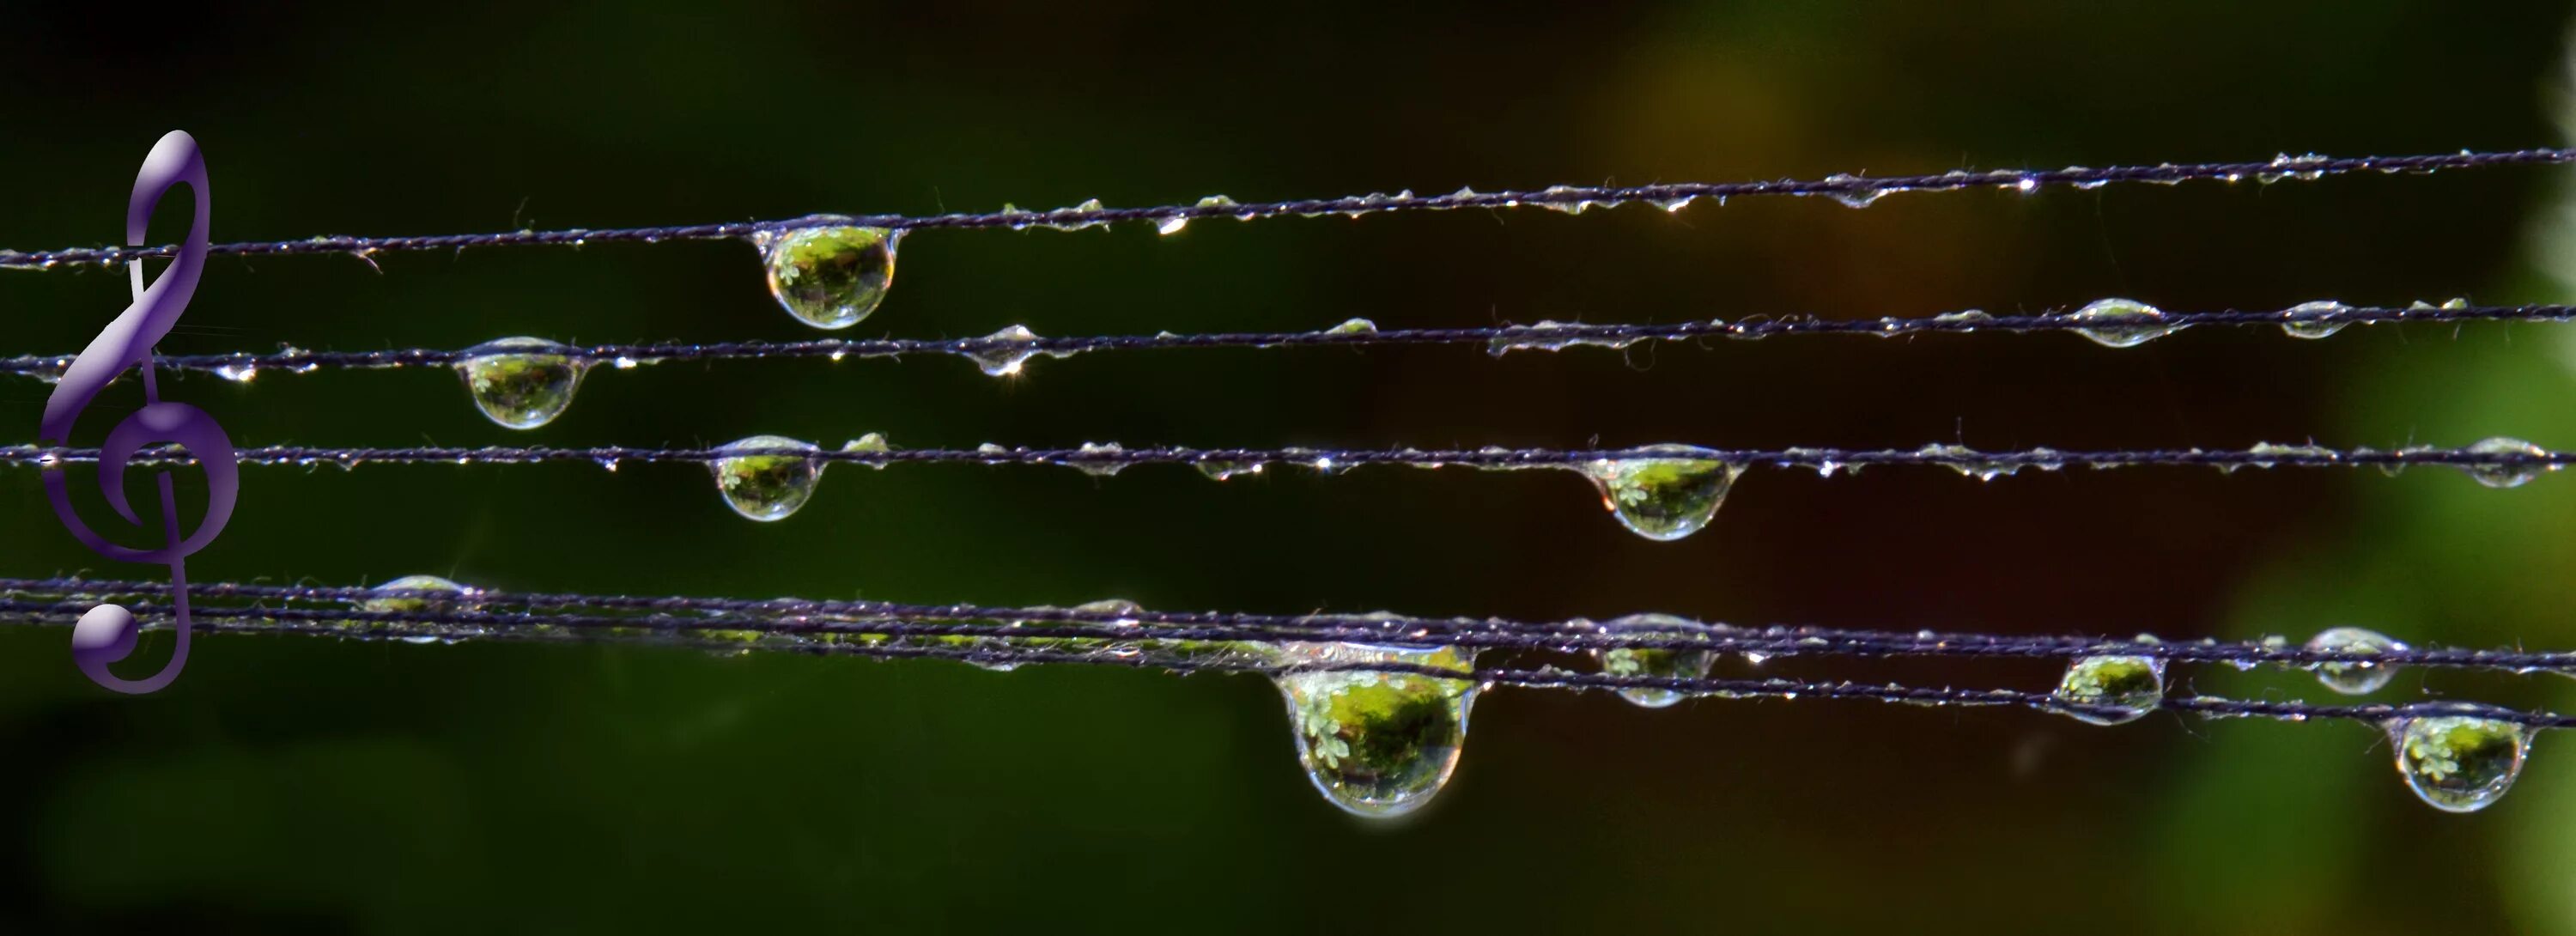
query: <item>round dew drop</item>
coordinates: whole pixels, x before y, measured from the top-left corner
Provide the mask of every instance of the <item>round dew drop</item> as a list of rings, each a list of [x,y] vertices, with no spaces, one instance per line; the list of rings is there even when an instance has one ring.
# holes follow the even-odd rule
[[[820,453],[820,449],[808,442],[777,436],[753,436],[729,444],[718,450],[722,456],[710,463],[718,488],[728,505],[743,517],[768,523],[783,519],[802,507],[815,491],[825,464],[822,459],[799,453]]]
[[[2382,688],[2394,677],[2397,667],[2372,661],[2320,662],[2310,666],[2322,684],[2348,696],[2369,694]],[[2355,653],[2377,653],[2408,650],[2405,644],[2375,631],[2349,626],[2332,628],[2318,634],[2304,645],[2310,650]]]
[[[1475,682],[1403,673],[1325,671],[1284,673],[1274,677],[1288,708],[1298,758],[1313,784],[1334,806],[1363,817],[1392,817],[1416,810],[1434,797],[1454,772],[1467,731],[1468,717],[1478,690]],[[1347,643],[1288,643],[1280,646],[1280,662],[1294,664],[1403,664],[1469,671],[1471,656],[1459,648],[1418,649]]]
[[[800,321],[821,329],[845,329],[868,317],[883,300],[893,278],[899,232],[881,228],[853,227],[819,227],[757,233],[753,242],[763,250],[770,290],[781,306]]]
[[[2475,707],[2462,707],[2463,714],[2416,716],[2387,721],[2397,771],[2419,798],[2433,807],[2450,812],[2472,812],[2493,804],[2511,787],[2522,768],[2530,741],[2530,728],[2519,723],[2474,715]]]
[[[1596,460],[1579,469],[1597,486],[1605,506],[1631,531],[1654,541],[1672,541],[1705,528],[1723,502],[1743,467],[1725,461],[1693,456],[1708,451],[1678,444],[1649,448],[1654,456]]]
[[[2084,657],[2071,662],[2052,696],[2061,701],[2110,708],[2118,711],[2065,711],[2068,716],[2096,725],[2115,725],[2137,720],[2159,706],[2164,693],[2163,676],[2166,661],[2154,657],[2122,655]]]
[[[2328,337],[2344,329],[2350,322],[2339,320],[2324,321],[2295,319],[2283,322],[2282,327],[2285,333],[2292,337],[2307,339],[2319,339]],[[2340,302],[2332,301],[2314,301],[2299,304],[2288,309],[2284,313],[2294,316],[2332,313],[2336,314],[2350,312],[2350,307]]]
[[[569,405],[587,369],[587,363],[572,356],[572,347],[534,337],[511,337],[481,344],[467,350],[466,357],[455,365],[477,407],[495,423],[511,429],[530,429],[545,425],[559,416]]]
[[[1717,657],[1714,651],[1667,648],[1619,648],[1594,651],[1605,675],[1695,679],[1707,677]],[[1677,616],[1650,613],[1626,616],[1606,622],[1605,628],[1613,633],[1648,634],[1682,639],[1696,634],[1701,628],[1695,623]],[[1620,696],[1633,704],[1647,708],[1670,707],[1687,696],[1681,691],[1650,687],[1625,687],[1618,690]]]

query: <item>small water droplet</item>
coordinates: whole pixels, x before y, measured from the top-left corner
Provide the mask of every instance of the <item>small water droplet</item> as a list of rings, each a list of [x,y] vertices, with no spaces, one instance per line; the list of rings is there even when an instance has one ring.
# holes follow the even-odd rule
[[[2338,455],[2334,450],[2313,444],[2289,445],[2260,442],[2248,448],[2249,463],[2256,467],[2270,469],[2280,462],[2294,459],[2303,464],[2335,461]]]
[[[2301,303],[2284,311],[2284,315],[2295,320],[2284,321],[2282,325],[2284,332],[2292,337],[2304,339],[2318,339],[2330,336],[2344,329],[2350,322],[2337,320],[2323,321],[2308,320],[2302,321],[2294,318],[2302,315],[2337,314],[2349,312],[2352,308],[2338,301],[2325,300]]]
[[[1019,374],[1027,361],[1042,354],[1060,359],[1071,356],[1071,352],[1037,351],[1031,345],[1041,338],[1025,326],[1016,324],[975,340],[984,343],[964,354],[989,376],[1013,376]]]
[[[499,339],[469,348],[456,366],[476,406],[495,423],[511,429],[530,429],[550,423],[568,407],[588,366],[570,355],[573,348],[544,339],[524,336]]]
[[[1579,468],[1597,487],[1605,504],[1629,530],[1654,541],[1671,541],[1705,528],[1724,500],[1743,466],[1702,456],[1709,450],[1683,445],[1649,446],[1650,456],[1596,460]]]
[[[212,371],[221,378],[238,383],[247,383],[254,379],[258,370],[256,365],[247,361],[219,364]]]
[[[1841,187],[1829,191],[1830,197],[1846,206],[1854,208],[1865,208],[1886,194],[1887,190],[1868,184],[1864,178],[1847,174],[1836,174],[1826,177],[1824,181]]]
[[[1378,327],[1372,320],[1365,318],[1352,318],[1326,330],[1324,334],[1373,334],[1378,331]]]
[[[1205,476],[1218,481],[1224,481],[1240,475],[1261,473],[1265,467],[1264,463],[1256,461],[1243,461],[1208,459],[1203,459],[1193,463],[1193,467]]]
[[[1710,672],[1717,656],[1713,651],[1670,648],[1621,648],[1594,651],[1604,674],[1619,676],[1647,676],[1667,678],[1705,678]],[[1684,639],[1701,632],[1698,624],[1673,615],[1648,613],[1621,617],[1602,624],[1604,633],[1647,635]],[[1618,689],[1618,694],[1631,703],[1646,708],[1669,707],[1686,697],[1686,693],[1661,688],[1630,687]]]
[[[1976,324],[1992,321],[1995,317],[1981,310],[1969,309],[1935,316],[1933,320],[1937,323],[1959,323],[1963,326],[1955,330],[1962,331],[1974,331]]]
[[[2463,465],[2462,470],[2479,483],[2488,487],[2501,489],[2519,487],[2547,471],[2554,471],[2558,466],[2539,462],[2524,464],[2479,464]],[[2506,437],[2490,437],[2466,447],[2468,453],[2488,456],[2521,455],[2545,457],[2550,454],[2548,450],[2527,441]]]
[[[1965,476],[1981,481],[1991,481],[1999,477],[2011,475],[2019,471],[2019,465],[1996,459],[1987,454],[1961,445],[1951,444],[1929,444],[1917,450],[1917,454],[1926,459],[1953,469]]]
[[[1080,444],[1077,450],[1084,458],[1067,460],[1063,463],[1093,477],[1112,477],[1133,463],[1113,456],[1124,451],[1120,443],[1097,443],[1085,442]]]
[[[754,521],[771,522],[786,518],[804,505],[816,489],[826,462],[797,452],[820,452],[819,448],[804,441],[772,435],[757,435],[725,445],[718,451],[725,454],[710,464],[722,497],[739,514]]]
[[[882,302],[893,278],[899,232],[867,227],[816,227],[781,231],[765,231],[754,234],[754,243],[763,250],[770,290],[782,307],[799,320],[821,329],[844,329],[866,318]]]
[[[2512,786],[2522,768],[2530,741],[2530,728],[2519,723],[2480,716],[2478,707],[2461,705],[2457,714],[2429,714],[2393,719],[2384,724],[2390,735],[2397,771],[2421,800],[2446,812],[2472,812],[2493,804]]]
[[[1521,350],[1555,351],[1574,346],[1594,346],[1615,349],[1624,349],[1639,342],[1634,338],[1611,338],[1580,334],[1571,330],[1581,328],[1583,324],[1542,320],[1532,325],[1511,327],[1489,340],[1488,355],[1499,358],[1512,351]]]
[[[1412,811],[1427,803],[1444,786],[1459,760],[1478,686],[1467,679],[1443,679],[1407,673],[1327,671],[1282,674],[1274,678],[1286,702],[1299,759],[1316,788],[1335,806],[1362,817],[1392,817]],[[1348,643],[1286,643],[1280,646],[1282,662],[1314,664],[1393,663],[1469,671],[1471,655],[1457,648],[1412,649]]]
[[[2348,696],[2369,694],[2383,687],[2394,677],[2397,667],[2372,661],[2320,662],[2310,666],[2324,685]],[[2308,650],[2350,653],[2381,653],[2408,649],[2405,644],[2378,632],[2358,627],[2343,626],[2324,630],[2306,643]]]
[[[2101,324],[2076,330],[2079,334],[2102,345],[2117,348],[2134,347],[2177,330],[2178,326],[2161,323],[2165,316],[2162,311],[2146,304],[2124,299],[2104,299],[2089,304],[2068,316],[2073,320]]]
[[[841,451],[848,452],[880,454],[889,453],[893,450],[889,441],[881,433],[869,432],[856,439],[848,441]],[[885,461],[863,462],[870,468],[881,470],[889,463]]]
[[[445,578],[431,575],[409,575],[393,579],[369,590],[374,596],[360,600],[356,608],[362,612],[400,614],[405,613],[436,614],[470,609],[477,590]],[[438,635],[415,633],[434,629],[438,626],[425,622],[366,620],[347,620],[340,623],[343,628],[368,630],[383,629],[399,632],[416,632],[405,639],[414,642],[436,642]],[[424,592],[415,595],[402,592]]]
[[[2122,710],[2113,712],[2065,712],[2071,717],[2096,725],[2114,725],[2136,720],[2159,706],[2164,692],[2163,677],[2165,662],[2161,658],[2123,655],[2083,657],[2071,662],[2053,696],[2061,700]]]

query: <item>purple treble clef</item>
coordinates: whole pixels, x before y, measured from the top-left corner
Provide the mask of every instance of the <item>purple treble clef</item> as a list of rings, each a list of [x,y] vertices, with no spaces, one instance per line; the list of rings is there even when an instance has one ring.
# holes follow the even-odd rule
[[[160,672],[137,681],[109,673],[107,664],[123,659],[135,647],[139,625],[127,608],[104,603],[85,613],[73,630],[74,662],[99,685],[125,693],[149,693],[168,685],[184,667],[191,635],[183,560],[215,539],[227,521],[237,496],[238,460],[229,438],[211,416],[194,405],[159,399],[152,350],[182,316],[201,276],[209,242],[210,198],[207,169],[194,139],[175,130],[158,141],[145,160],[129,200],[126,243],[140,247],[158,201],[176,185],[187,182],[196,201],[191,227],[170,266],[146,286],[141,260],[128,261],[134,301],[70,363],[44,408],[39,439],[50,445],[68,445],[74,423],[104,387],[130,367],[140,367],[147,403],[111,428],[99,451],[99,479],[105,501],[127,523],[143,524],[125,497],[124,468],[146,444],[177,443],[207,472],[208,500],[200,527],[182,538],[170,472],[158,472],[164,546],[146,549],[122,546],[86,526],[70,503],[63,470],[47,470],[42,481],[59,520],[84,544],[113,560],[168,565],[172,575],[176,631],[174,655]]]

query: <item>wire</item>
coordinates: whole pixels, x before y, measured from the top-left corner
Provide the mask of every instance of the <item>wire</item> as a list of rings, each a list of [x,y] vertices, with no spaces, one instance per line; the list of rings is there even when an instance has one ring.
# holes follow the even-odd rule
[[[1928,631],[1847,630],[1800,625],[1749,627],[1660,615],[1649,621],[1575,619],[1537,622],[1506,619],[1345,613],[1280,614],[1152,611],[1139,608],[1020,607],[789,598],[761,600],[694,597],[405,589],[214,582],[190,586],[199,598],[268,601],[364,603],[408,599],[456,606],[426,613],[374,612],[367,620],[475,626],[656,627],[678,630],[725,630],[794,636],[820,634],[877,636],[1200,641],[1279,640],[1532,650],[1672,649],[1788,656],[1903,656],[2008,658],[2150,657],[2180,662],[2302,666],[2335,663],[2534,672],[2576,672],[2576,652],[2470,649],[2396,646],[2374,651],[2321,649],[2276,642],[2167,641],[2058,635],[1999,635]],[[171,590],[167,582],[0,578],[0,595],[163,596]],[[539,608],[579,608],[580,615],[547,615]],[[649,612],[651,617],[602,617],[602,612]],[[322,612],[329,620],[349,619],[348,612]]]
[[[1645,203],[1675,210],[1695,199],[1782,195],[1831,197],[1862,205],[1889,193],[1995,188],[2027,192],[2043,187],[2093,187],[2114,183],[2177,183],[2196,180],[2305,179],[2367,171],[2420,173],[2487,166],[2561,164],[2576,160],[2576,149],[2529,149],[2517,151],[2346,158],[2280,156],[2268,161],[2046,170],[2003,170],[1880,178],[1838,175],[1822,179],[1592,187],[1554,186],[1543,190],[1418,196],[1409,192],[1243,204],[1210,199],[1197,204],[1105,209],[1094,204],[1042,212],[1017,211],[911,216],[888,214],[615,229],[525,230],[476,234],[380,237],[322,236],[296,240],[218,244],[208,250],[213,255],[267,256],[463,249],[469,247],[723,239],[801,228],[852,225],[893,229],[1087,227],[1130,221],[1151,222],[1163,227],[1198,219],[1371,214],[1398,211],[1542,206],[1578,211],[1590,207]],[[70,265],[115,265],[139,258],[170,256],[174,248],[167,246],[76,248],[27,252],[0,250],[0,267],[44,269]]]
[[[1187,464],[1205,467],[1299,464],[1330,472],[1363,465],[1500,469],[1590,466],[1640,460],[1710,461],[1739,466],[1805,467],[1827,472],[1888,465],[1939,466],[1981,476],[2010,474],[2022,469],[2177,467],[2243,468],[2368,466],[2391,470],[2427,464],[2494,472],[2554,471],[2576,462],[2576,453],[2548,450],[2513,440],[2497,439],[2468,447],[2336,448],[2264,445],[2246,449],[2169,449],[2062,451],[2047,447],[1987,452],[1939,443],[1914,449],[1787,448],[1783,449],[1725,449],[1670,445],[1599,449],[1487,448],[1473,450],[1373,449],[1213,449],[1172,446],[1128,448],[1107,444],[1075,448],[882,449],[856,446],[838,450],[746,445],[711,448],[490,446],[482,447],[327,447],[280,445],[236,449],[241,464],[299,466],[381,464],[475,465],[589,462],[613,467],[626,462],[711,463],[733,458],[790,455],[816,461],[880,466],[905,463],[958,463],[992,465],[1053,465],[1111,471],[1142,464]],[[0,447],[0,465],[45,467],[97,462],[99,449],[21,445]],[[135,465],[192,463],[184,448],[149,448],[128,463]]]
[[[1871,700],[1936,707],[2009,706],[2069,714],[2125,716],[2135,710],[2022,690],[1941,688],[1772,678],[1759,680],[1580,673],[1553,668],[1476,667],[1463,669],[1393,661],[1287,661],[1236,656],[1164,657],[993,646],[959,647],[839,643],[774,645],[619,634],[606,628],[634,624],[617,618],[614,625],[549,617],[545,621],[598,629],[593,633],[523,628],[501,633],[459,631],[441,641],[649,642],[728,652],[759,649],[883,659],[934,658],[1002,666],[1060,663],[1126,666],[1184,672],[1247,672],[1278,678],[1310,673],[1370,672],[1539,688],[1582,689],[1653,689],[1727,698],[1826,699]],[[2576,716],[2457,702],[2337,705],[2189,696],[2159,700],[2158,708],[2213,717],[2255,717],[2297,722],[2339,718],[2380,724],[2409,717],[2473,715],[2542,728],[2576,727]],[[364,638],[400,637],[318,621],[454,619],[467,615],[284,608],[262,609],[211,608],[191,615],[213,632],[288,634]],[[46,623],[76,616],[87,609],[78,602],[55,603],[0,601],[0,619],[17,623]],[[130,608],[139,618],[159,615],[159,608],[147,605]]]
[[[975,358],[1013,354],[1067,356],[1095,351],[1207,348],[1357,347],[1458,344],[1482,346],[1497,354],[1516,349],[1579,345],[1623,346],[1642,341],[1710,338],[1753,339],[1792,334],[1854,334],[1887,337],[1934,333],[2007,332],[2061,332],[2137,326],[2133,320],[2088,320],[2061,309],[2036,314],[2009,316],[1957,313],[1926,317],[1841,320],[1798,318],[1693,321],[1665,324],[1554,324],[1390,330],[1336,328],[1317,331],[1050,337],[990,336],[954,339],[815,340],[792,342],[644,343],[566,347],[559,351],[512,350],[507,354],[555,354],[574,361],[630,367],[642,363],[730,359],[885,357],[936,354]],[[2321,327],[2357,324],[2576,320],[2576,306],[2554,305],[2290,308],[2276,311],[2166,312],[2145,323],[2170,331],[2201,325],[2304,325]],[[283,350],[278,352],[155,356],[156,366],[243,376],[262,370],[305,372],[322,368],[379,368],[456,365],[492,352],[419,348],[349,352]],[[73,355],[34,355],[0,359],[0,372],[56,377],[71,363]]]

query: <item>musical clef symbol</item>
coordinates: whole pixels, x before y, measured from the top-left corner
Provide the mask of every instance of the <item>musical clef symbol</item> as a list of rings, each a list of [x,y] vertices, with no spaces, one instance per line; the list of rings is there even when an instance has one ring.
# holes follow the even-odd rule
[[[141,246],[158,201],[180,182],[188,183],[196,203],[189,232],[170,266],[146,286],[141,259],[127,262],[134,301],[70,363],[44,408],[39,439],[50,445],[68,445],[73,424],[103,388],[130,367],[140,367],[147,403],[111,428],[98,457],[101,491],[109,506],[128,523],[143,524],[128,502],[123,484],[125,466],[148,443],[177,443],[207,472],[208,498],[204,520],[194,533],[182,538],[171,474],[157,473],[165,545],[147,550],[121,546],[87,527],[70,504],[62,470],[45,471],[43,485],[59,519],[76,538],[104,556],[123,561],[167,565],[171,571],[177,636],[172,658],[161,671],[143,680],[127,680],[108,671],[106,666],[127,656],[136,644],[139,626],[126,607],[103,603],[84,614],[73,631],[73,660],[95,683],[123,693],[149,693],[170,684],[184,666],[191,641],[184,559],[214,540],[230,517],[237,495],[238,459],[228,436],[207,412],[191,405],[159,399],[152,350],[179,320],[200,279],[209,242],[210,202],[208,175],[197,143],[185,132],[173,131],[157,141],[142,166],[128,204],[127,244]]]

